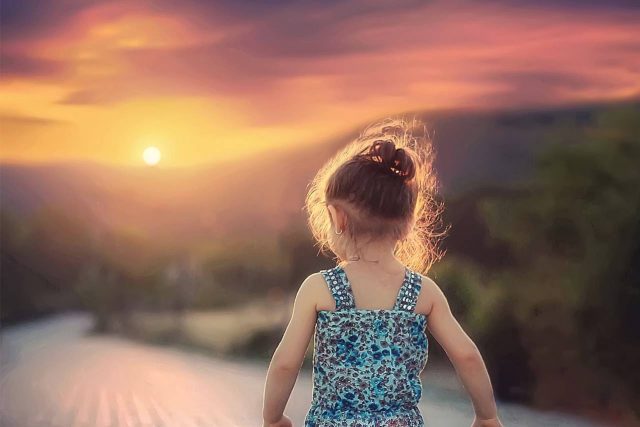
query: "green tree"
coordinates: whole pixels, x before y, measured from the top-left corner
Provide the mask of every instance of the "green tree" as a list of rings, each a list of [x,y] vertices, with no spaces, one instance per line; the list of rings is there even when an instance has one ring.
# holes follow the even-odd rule
[[[640,371],[635,367],[640,357],[640,216],[640,109],[629,107],[601,113],[576,143],[558,143],[540,154],[537,164],[537,172],[529,184],[526,195],[516,200],[486,203],[484,212],[492,234],[509,245],[516,255],[517,264],[504,283],[515,302],[506,310],[505,319],[520,322],[521,338],[528,351],[529,363],[536,376],[534,398],[543,404],[582,405],[597,403],[603,406],[640,408]]]

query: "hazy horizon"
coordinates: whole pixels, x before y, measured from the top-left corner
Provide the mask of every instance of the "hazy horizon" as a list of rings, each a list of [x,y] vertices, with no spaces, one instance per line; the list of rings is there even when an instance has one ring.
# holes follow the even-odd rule
[[[191,173],[222,165],[232,165],[244,161],[251,161],[265,155],[290,154],[322,145],[326,146],[346,143],[368,123],[372,123],[387,117],[417,117],[428,125],[445,116],[476,116],[480,117],[494,115],[499,116],[522,115],[545,112],[557,112],[595,109],[605,107],[640,103],[640,95],[626,99],[611,101],[569,103],[561,105],[556,105],[521,107],[467,108],[428,110],[417,110],[412,112],[398,113],[376,118],[360,124],[360,128],[356,125],[341,132],[320,139],[305,141],[301,144],[296,146],[276,146],[259,151],[247,153],[245,158],[226,158],[218,160],[207,159],[201,162],[188,165],[176,165],[163,162],[150,166],[141,161],[136,163],[126,164],[92,158],[77,157],[46,159],[27,160],[16,158],[0,158],[0,166],[73,166],[80,167],[91,165],[113,169],[126,170],[160,170],[168,172],[180,172]],[[426,119],[429,115],[433,115],[431,119]]]

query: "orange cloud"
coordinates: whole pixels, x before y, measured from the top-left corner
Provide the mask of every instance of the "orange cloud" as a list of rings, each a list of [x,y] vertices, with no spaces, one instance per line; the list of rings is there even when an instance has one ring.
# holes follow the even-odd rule
[[[2,158],[29,161],[78,157],[118,163],[137,163],[144,144],[163,146],[166,164],[183,165],[233,158],[273,147],[309,143],[332,136],[383,115],[419,109],[522,107],[627,98],[640,94],[640,11],[634,8],[582,6],[542,3],[415,2],[396,3],[393,7],[353,2],[272,6],[190,1],[180,2],[80,2],[43,12],[27,0],[4,15],[0,112],[4,116]]]

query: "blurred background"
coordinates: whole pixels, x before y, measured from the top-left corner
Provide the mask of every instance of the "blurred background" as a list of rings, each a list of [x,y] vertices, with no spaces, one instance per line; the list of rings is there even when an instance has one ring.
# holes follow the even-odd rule
[[[6,0],[1,7],[0,106],[0,228],[1,271],[0,422],[7,426],[84,425],[261,426],[261,395],[267,364],[288,320],[295,290],[306,276],[333,264],[314,247],[302,210],[307,184],[321,165],[369,123],[390,116],[416,117],[427,124],[435,149],[441,199],[445,202],[443,225],[452,227],[442,245],[447,254],[426,274],[442,287],[456,315],[484,354],[506,426],[640,426],[640,146],[640,9],[636,1],[345,2],[109,1],[105,0],[49,2]],[[472,408],[444,354],[433,339],[424,380],[424,412],[428,427],[470,425]],[[310,348],[288,410],[299,426],[310,401]]]

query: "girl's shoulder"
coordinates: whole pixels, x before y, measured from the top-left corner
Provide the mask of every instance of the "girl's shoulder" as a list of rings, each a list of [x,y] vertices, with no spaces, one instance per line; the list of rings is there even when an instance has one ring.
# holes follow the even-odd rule
[[[309,289],[310,291],[323,293],[320,291],[327,289],[327,284],[322,271],[318,271],[308,275],[306,279],[302,282],[301,286]]]
[[[427,276],[422,274],[418,274],[421,279],[421,289],[415,307],[415,312],[427,315],[428,316],[432,311],[434,304],[441,300],[443,294],[439,286],[434,280]]]
[[[323,275],[322,270],[309,275],[302,283],[298,292],[306,294],[307,298],[315,301],[316,309],[322,309],[335,307],[335,303],[330,289]]]

